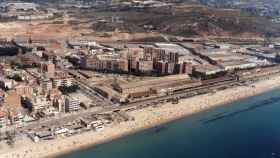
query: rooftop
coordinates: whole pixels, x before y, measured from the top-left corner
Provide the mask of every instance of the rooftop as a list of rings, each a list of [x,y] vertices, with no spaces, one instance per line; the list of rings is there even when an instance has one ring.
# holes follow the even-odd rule
[[[39,7],[39,5],[34,3],[22,2],[14,2],[12,3],[1,3],[1,6],[6,7],[12,7],[16,9],[31,10],[36,10],[37,7]]]
[[[206,74],[207,75],[215,74],[219,72],[223,72],[224,70],[224,69],[217,66],[209,65],[200,65],[195,67],[195,71]]]
[[[172,75],[170,76],[162,77],[154,79],[140,81],[138,82],[126,83],[118,85],[123,89],[126,89],[143,87],[147,87],[151,85],[154,86],[156,86],[160,84],[165,84],[169,82],[176,82],[182,80],[189,80],[189,76],[187,75]]]
[[[189,50],[186,49],[176,44],[170,43],[155,43],[154,45],[158,48],[173,52],[176,52],[180,54],[178,55],[186,55],[190,54]]]
[[[234,65],[238,66],[239,64],[239,66],[246,65],[256,65],[256,64],[252,62],[246,61],[240,60],[242,61],[232,61],[220,62],[219,64],[223,66],[236,66]]]

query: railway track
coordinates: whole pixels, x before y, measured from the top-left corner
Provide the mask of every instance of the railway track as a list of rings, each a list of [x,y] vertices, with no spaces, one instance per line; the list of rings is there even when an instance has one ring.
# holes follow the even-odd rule
[[[167,95],[163,96],[159,96],[139,101],[136,101],[132,103],[128,103],[121,106],[116,106],[108,107],[104,109],[97,111],[85,111],[83,112],[70,115],[66,115],[59,118],[42,121],[38,122],[31,123],[22,128],[24,129],[28,129],[33,128],[39,126],[55,124],[59,124],[72,121],[79,118],[79,117],[88,115],[104,113],[109,113],[113,111],[120,110],[125,110],[141,108],[153,105],[161,102],[165,102],[171,99],[177,98],[177,99],[193,97],[194,96],[203,94],[208,93],[214,90],[219,90],[219,88],[228,88],[232,86],[238,86],[242,84],[243,80],[239,81],[234,79],[227,79],[223,81],[220,81],[222,80],[212,82],[208,82],[196,87],[188,88],[182,90],[176,91],[174,93]],[[259,78],[267,77],[271,77],[269,76],[263,76]]]

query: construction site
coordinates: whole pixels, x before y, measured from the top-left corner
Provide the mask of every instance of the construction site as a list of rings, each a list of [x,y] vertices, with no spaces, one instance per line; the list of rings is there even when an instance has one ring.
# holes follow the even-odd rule
[[[267,33],[276,35],[279,28],[278,24],[272,23],[262,18],[251,16],[242,16],[238,10],[211,9],[201,5],[188,2],[179,4],[154,1],[133,2],[135,1],[114,3],[110,1],[105,1],[102,5],[97,2],[85,2],[81,1],[73,2],[67,2],[57,1],[56,3],[44,1],[36,2],[18,2],[10,3],[2,2],[0,12],[0,28],[2,32],[1,36],[4,38],[29,37],[40,40],[45,39],[50,39],[65,40],[73,38],[85,38],[98,41],[98,42],[135,41],[141,42],[156,41],[161,42],[166,41],[166,36],[194,38],[200,37],[209,38],[215,38],[222,37],[229,38],[232,36],[239,38],[247,38],[248,40],[252,38],[261,40],[263,35]],[[260,21],[267,24],[265,28],[260,25]],[[253,26],[257,27],[254,29],[250,28]],[[235,17],[238,19],[231,19]]]

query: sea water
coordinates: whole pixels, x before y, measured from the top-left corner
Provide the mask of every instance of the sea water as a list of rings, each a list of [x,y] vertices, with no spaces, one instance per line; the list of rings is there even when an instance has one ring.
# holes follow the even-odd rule
[[[280,157],[280,89],[276,89],[272,91],[237,101],[225,106],[223,106],[180,119],[175,121],[142,131],[110,142],[80,150],[57,157],[58,158],[174,158],[262,158],[273,158]]]

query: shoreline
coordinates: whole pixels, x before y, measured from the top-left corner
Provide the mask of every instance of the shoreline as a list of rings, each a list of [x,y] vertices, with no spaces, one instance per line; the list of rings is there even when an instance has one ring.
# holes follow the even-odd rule
[[[266,92],[278,88],[280,84],[280,76],[272,77],[268,80],[265,80],[254,83],[255,88],[246,86],[240,86],[219,91],[213,94],[205,94],[185,99],[180,100],[179,104],[166,103],[157,107],[149,107],[129,112],[128,114],[135,117],[135,121],[125,122],[108,127],[106,127],[103,131],[93,132],[92,131],[66,138],[58,138],[53,140],[36,143],[31,142],[31,140],[19,140],[14,147],[18,149],[4,147],[4,150],[0,145],[0,157],[7,158],[29,158],[54,157],[89,148],[94,146],[112,141],[144,130],[150,128],[160,125],[172,122],[179,119],[190,116],[193,114],[206,111],[220,106],[224,106],[232,102]]]

